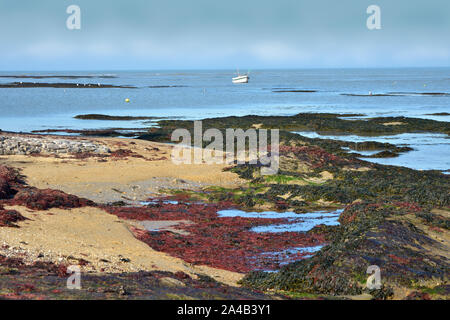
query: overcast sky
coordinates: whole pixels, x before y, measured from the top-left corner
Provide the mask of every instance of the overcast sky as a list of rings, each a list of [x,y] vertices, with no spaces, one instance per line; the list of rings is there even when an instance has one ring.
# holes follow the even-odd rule
[[[0,70],[65,70],[174,69],[237,68],[246,69],[269,68],[348,67],[359,67],[450,66],[450,0],[308,0],[134,0],[0,0]],[[81,30],[68,30],[66,26],[66,7],[76,3],[81,9]],[[373,4],[381,6],[381,30],[367,30],[367,7]]]

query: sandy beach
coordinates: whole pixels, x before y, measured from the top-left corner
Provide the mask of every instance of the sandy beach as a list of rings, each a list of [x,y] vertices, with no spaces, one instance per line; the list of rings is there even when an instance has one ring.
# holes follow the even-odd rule
[[[4,209],[16,210],[28,219],[18,223],[19,228],[0,228],[0,238],[4,247],[0,252],[9,256],[20,256],[30,263],[41,260],[59,263],[75,263],[82,259],[90,262],[82,268],[87,272],[129,272],[157,270],[175,272],[182,271],[194,277],[199,274],[205,274],[223,283],[235,286],[243,275],[238,273],[202,266],[194,266],[164,253],[153,250],[146,244],[136,239],[130,231],[130,227],[144,229],[143,225],[136,222],[122,220],[98,208],[88,207],[67,210],[55,209],[44,211],[36,211],[18,206],[11,206]],[[77,159],[69,154],[28,156],[24,155],[12,155],[0,157],[0,164],[19,169],[28,185],[41,189],[55,189],[100,203],[107,203],[119,201],[135,204],[155,196],[161,196],[160,189],[188,189],[193,190],[206,186],[215,186],[234,187],[244,183],[235,173],[223,172],[224,165],[201,166],[175,165],[170,159],[171,145],[138,140],[109,138],[90,138],[89,141],[106,146],[113,152],[125,148],[132,151],[134,156],[121,158],[103,158],[91,157],[84,159]],[[62,139],[56,136],[50,139]]]

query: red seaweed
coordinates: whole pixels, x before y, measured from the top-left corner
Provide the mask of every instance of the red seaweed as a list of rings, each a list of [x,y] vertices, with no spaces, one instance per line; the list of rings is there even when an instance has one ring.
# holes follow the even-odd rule
[[[0,205],[0,227],[17,227],[16,222],[25,220],[27,219],[18,212],[14,210],[5,210],[3,206]]]
[[[297,253],[290,256],[286,255],[275,256],[263,255],[263,253],[271,253],[292,248],[317,246],[325,243],[325,237],[320,234],[296,233],[295,236],[292,232],[276,233],[257,233],[250,230],[252,227],[278,223],[289,223],[289,220],[280,218],[276,219],[232,217],[219,217],[216,211],[229,208],[233,205],[228,202],[213,204],[191,203],[182,203],[174,204],[161,202],[145,207],[104,207],[107,211],[124,219],[143,220],[190,220],[195,224],[181,225],[176,228],[189,233],[186,235],[163,231],[150,232],[135,228],[131,228],[136,238],[146,243],[155,250],[165,252],[193,264],[200,264],[237,272],[246,272],[257,269],[272,270],[279,268],[279,264],[300,259],[308,253]]]
[[[64,209],[73,208],[77,208],[85,206],[95,206],[95,203],[89,200],[65,193],[59,190],[45,189],[40,189],[28,186],[21,179],[17,170],[4,166],[0,166],[0,199],[3,204],[25,206],[30,209],[39,210],[47,210],[51,208],[60,208]]]
[[[0,165],[0,200],[3,199],[7,199],[11,197],[15,194],[15,191],[13,190],[13,186],[18,184],[21,183],[20,177],[17,171],[11,168],[4,166]]]
[[[31,187],[24,187],[14,197],[13,199],[8,201],[9,204],[14,205],[22,205],[34,210],[47,210],[53,208],[59,208],[63,209],[76,208],[87,206],[95,206],[95,203],[89,200],[77,197],[78,196],[71,195],[58,190],[44,189],[43,190]]]
[[[355,160],[351,160],[340,157],[330,153],[319,147],[315,146],[291,146],[281,145],[279,148],[280,155],[286,155],[293,154],[298,160],[309,163],[312,168],[319,168],[326,167],[331,165],[335,166],[338,165],[340,166],[352,164]]]

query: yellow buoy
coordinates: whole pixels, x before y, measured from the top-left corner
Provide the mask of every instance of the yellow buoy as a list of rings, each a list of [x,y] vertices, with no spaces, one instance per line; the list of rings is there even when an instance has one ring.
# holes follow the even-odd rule
[[[125,102],[129,103],[131,101],[129,100],[131,99],[127,98],[126,97]]]

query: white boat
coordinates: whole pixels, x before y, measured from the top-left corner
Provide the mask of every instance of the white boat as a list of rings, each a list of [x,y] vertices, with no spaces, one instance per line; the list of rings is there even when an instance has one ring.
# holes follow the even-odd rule
[[[244,75],[240,75],[238,70],[238,76],[233,78],[232,77],[232,82],[237,84],[240,83],[248,83],[249,79],[249,75],[248,74]]]

